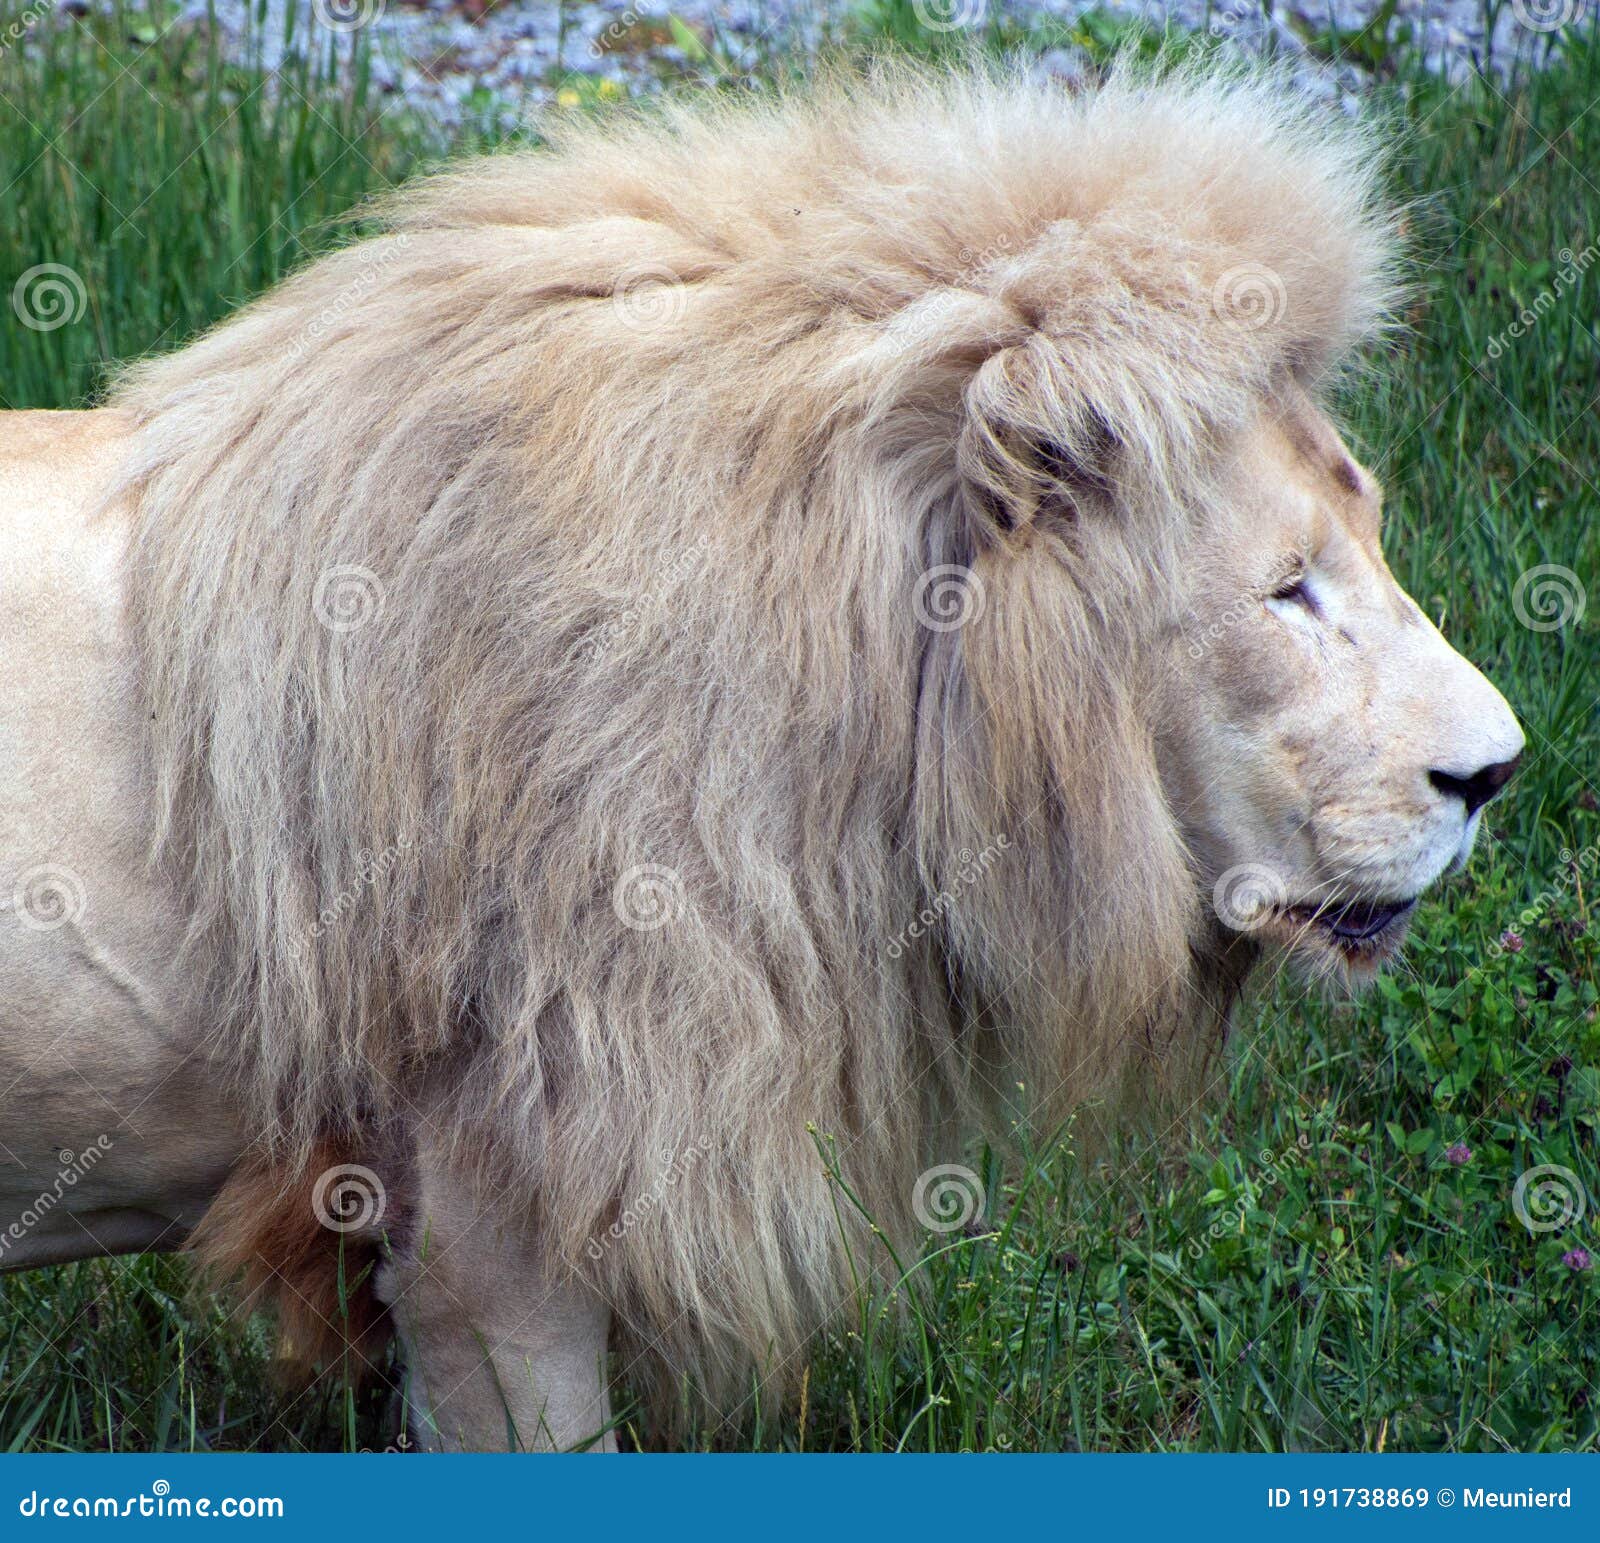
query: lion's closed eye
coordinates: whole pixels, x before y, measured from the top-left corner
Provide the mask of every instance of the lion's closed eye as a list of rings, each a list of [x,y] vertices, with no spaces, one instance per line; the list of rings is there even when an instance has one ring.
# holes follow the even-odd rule
[[[1303,564],[1298,563],[1276,582],[1266,599],[1267,608],[1279,614],[1290,608],[1317,618],[1322,614],[1317,595],[1308,571]]]

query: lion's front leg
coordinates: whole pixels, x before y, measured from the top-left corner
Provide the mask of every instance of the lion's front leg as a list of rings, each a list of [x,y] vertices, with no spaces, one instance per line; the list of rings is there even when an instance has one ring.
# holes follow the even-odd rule
[[[605,1372],[610,1309],[582,1282],[553,1268],[525,1223],[510,1221],[504,1205],[458,1165],[425,1148],[418,1156],[416,1201],[405,1239],[378,1273],[378,1295],[390,1308],[409,1368],[414,1433],[422,1446],[439,1450],[615,1450]]]

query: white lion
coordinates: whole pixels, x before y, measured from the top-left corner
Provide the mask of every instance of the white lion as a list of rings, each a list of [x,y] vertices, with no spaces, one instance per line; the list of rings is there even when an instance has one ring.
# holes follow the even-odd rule
[[[323,258],[208,336],[128,374],[104,411],[3,419],[0,594],[0,1097],[7,1266],[175,1246],[195,1232],[211,1264],[277,1296],[289,1356],[313,1363],[335,1334],[400,1333],[426,1438],[442,1446],[607,1444],[607,1354],[664,1409],[685,1378],[727,1409],[761,1376],[778,1389],[874,1244],[824,1180],[811,1129],[834,1138],[846,1178],[891,1238],[915,1233],[920,1176],[1019,1083],[1045,1125],[1089,1095],[1172,1083],[1215,1045],[1251,964],[1271,950],[1359,979],[1395,950],[1417,895],[1469,853],[1482,805],[1509,776],[1523,740],[1508,706],[1396,586],[1379,551],[1380,494],[1315,404],[1332,373],[1387,312],[1394,241],[1367,137],[1263,84],[1177,75],[1073,96],[1010,76],[881,77],[804,96],[563,128],[551,150],[487,158],[413,187],[387,208],[388,232]],[[340,1314],[340,1285],[372,1260],[369,1296]],[[104,1154],[61,1186],[62,1153]]]

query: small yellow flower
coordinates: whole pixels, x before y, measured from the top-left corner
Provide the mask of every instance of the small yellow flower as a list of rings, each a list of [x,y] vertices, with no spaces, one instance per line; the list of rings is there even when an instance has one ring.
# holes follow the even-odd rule
[[[558,90],[556,98],[557,105],[564,108],[577,107],[581,100],[580,94],[575,88],[565,87]]]

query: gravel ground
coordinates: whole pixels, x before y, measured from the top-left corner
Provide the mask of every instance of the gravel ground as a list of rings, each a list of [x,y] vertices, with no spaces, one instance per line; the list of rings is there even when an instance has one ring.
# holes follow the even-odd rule
[[[847,29],[855,0],[439,0],[268,0],[266,26],[257,34],[261,60],[271,68],[289,47],[326,46],[329,37],[367,30],[374,44],[374,75],[385,91],[451,129],[470,117],[496,118],[508,126],[532,105],[650,91],[687,70],[715,67],[682,46],[668,18],[678,18],[713,52],[717,66],[737,74],[777,52],[814,47]],[[941,33],[977,28],[999,18],[1022,29],[1074,23],[1087,14],[1211,32],[1231,48],[1250,55],[1272,50],[1288,58],[1303,86],[1322,98],[1353,99],[1375,78],[1360,62],[1330,60],[1306,42],[1332,28],[1349,37],[1380,13],[1382,0],[1084,0],[911,0],[918,23]],[[1398,0],[1390,34],[1404,28],[1430,68],[1456,81],[1483,64],[1503,75],[1516,60],[1539,62],[1570,28],[1592,24],[1599,0]],[[260,0],[213,0],[215,14],[239,57],[247,56],[246,23]],[[1081,73],[1086,56],[1069,45],[1044,53],[1038,68],[1069,78]],[[192,0],[185,20],[205,25],[207,0]],[[296,11],[295,42],[284,44],[285,11]],[[62,0],[80,14],[103,0]]]

